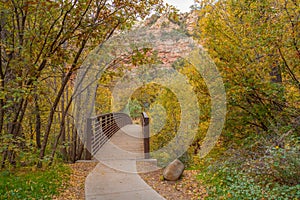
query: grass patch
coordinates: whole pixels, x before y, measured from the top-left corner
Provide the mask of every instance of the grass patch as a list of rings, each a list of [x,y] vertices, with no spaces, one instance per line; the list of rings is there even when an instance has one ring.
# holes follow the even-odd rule
[[[31,168],[21,168],[17,170],[11,171],[0,171],[0,199],[52,199],[52,196],[58,194],[61,189],[63,185],[64,180],[68,179],[70,174],[70,168],[64,165],[59,165],[44,169],[38,170],[34,170]]]

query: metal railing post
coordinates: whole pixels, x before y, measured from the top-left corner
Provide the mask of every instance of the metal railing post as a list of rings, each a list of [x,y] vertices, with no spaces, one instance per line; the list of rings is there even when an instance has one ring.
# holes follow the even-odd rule
[[[144,151],[145,159],[149,159],[150,157],[150,135],[149,122],[149,118],[145,112],[143,112],[142,115],[142,128],[144,139]]]

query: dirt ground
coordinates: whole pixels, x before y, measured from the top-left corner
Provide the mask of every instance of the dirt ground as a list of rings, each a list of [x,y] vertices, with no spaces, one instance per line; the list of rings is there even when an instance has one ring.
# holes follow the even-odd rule
[[[162,171],[163,170],[159,170],[157,171],[144,174],[140,174],[140,175],[148,185],[149,185],[161,195],[168,200],[193,200],[204,199],[207,194],[205,189],[201,184],[200,180],[196,180],[196,175],[200,172],[196,170],[185,170],[181,178],[177,181],[169,181],[163,180]]]
[[[96,162],[80,162],[78,163],[70,164],[71,172],[70,178],[65,184],[64,182],[65,187],[61,190],[60,195],[53,198],[55,200],[84,200],[85,198],[85,180],[89,173],[94,169],[97,164]]]
[[[185,170],[181,178],[177,181],[169,181],[163,180],[162,170],[158,170],[154,172],[144,173],[139,174],[143,180],[161,195],[168,200],[196,200],[203,199],[207,196],[205,188],[201,184],[200,180],[196,180],[196,175],[200,172],[196,170]],[[93,162],[78,162],[80,163],[70,164],[71,172],[70,178],[65,184],[64,182],[65,187],[61,191],[60,195],[53,197],[54,200],[85,200],[85,180],[88,174],[93,170],[97,163]]]

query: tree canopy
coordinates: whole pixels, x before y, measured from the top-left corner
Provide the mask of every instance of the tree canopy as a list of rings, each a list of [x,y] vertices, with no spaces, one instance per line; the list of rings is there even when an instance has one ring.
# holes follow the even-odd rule
[[[50,137],[55,138],[54,153],[61,136],[66,150],[66,145],[71,149],[69,142],[73,144],[73,155],[68,157],[76,157],[76,133],[70,124],[71,118],[68,111],[72,104],[71,87],[73,78],[89,51],[107,40],[115,31],[130,29],[138,18],[143,19],[152,11],[162,12],[163,6],[161,0],[133,1],[122,1],[116,0],[110,1],[96,0],[82,1],[78,0],[38,1],[1,1],[0,6],[1,13],[0,26],[1,37],[0,56],[1,95],[0,104],[0,123],[1,137],[2,167],[7,159],[11,164],[23,162],[26,156],[20,157],[25,152],[39,151],[39,166],[50,146],[48,141]],[[69,140],[65,142],[66,132]],[[32,139],[36,136],[35,141]]]

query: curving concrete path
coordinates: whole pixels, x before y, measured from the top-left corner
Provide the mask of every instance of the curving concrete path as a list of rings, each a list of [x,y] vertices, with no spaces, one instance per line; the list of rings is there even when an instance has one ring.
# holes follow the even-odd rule
[[[85,195],[87,200],[162,200],[165,199],[161,196],[148,185],[143,180],[138,174],[137,166],[136,165],[137,161],[144,161],[142,132],[141,127],[137,125],[129,125],[124,127],[111,138],[110,141],[105,144],[94,157],[99,160],[99,164],[95,168],[88,176],[85,183]]]

